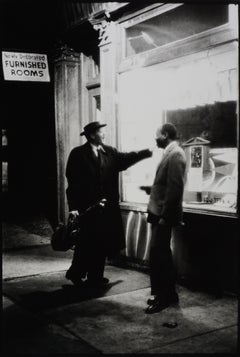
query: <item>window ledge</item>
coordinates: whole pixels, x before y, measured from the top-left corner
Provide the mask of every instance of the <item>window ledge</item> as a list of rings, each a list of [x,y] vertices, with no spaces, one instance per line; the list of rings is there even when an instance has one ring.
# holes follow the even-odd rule
[[[198,214],[205,215],[222,217],[229,218],[237,219],[238,217],[237,213],[232,211],[232,212],[221,211],[219,210],[214,210],[214,208],[210,209],[211,208],[206,208],[207,205],[201,205],[201,208],[196,206],[190,206],[184,205],[183,208],[183,212],[186,213]],[[143,203],[122,202],[120,202],[120,207],[122,210],[139,212],[146,213],[147,213],[147,204]]]
[[[125,202],[120,202],[120,207],[122,210],[133,211],[146,213],[147,211],[147,204],[143,203],[139,203]]]
[[[235,212],[229,212],[217,210],[214,210],[214,208],[211,209],[202,207],[201,208],[195,207],[190,207],[184,206],[183,208],[183,212],[186,213],[198,214],[211,216],[215,216],[229,218],[237,219],[238,217],[237,213]]]

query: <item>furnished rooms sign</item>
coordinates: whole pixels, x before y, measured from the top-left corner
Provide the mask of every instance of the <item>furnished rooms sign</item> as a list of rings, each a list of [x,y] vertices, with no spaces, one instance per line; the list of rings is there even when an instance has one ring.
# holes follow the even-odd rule
[[[43,54],[30,53],[10,52],[2,51],[2,60],[4,79],[6,80],[25,81],[50,82],[49,72],[48,68],[47,55]]]

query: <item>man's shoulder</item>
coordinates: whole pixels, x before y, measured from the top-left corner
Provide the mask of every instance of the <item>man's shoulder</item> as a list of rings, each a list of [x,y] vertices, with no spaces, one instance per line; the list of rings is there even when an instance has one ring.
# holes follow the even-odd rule
[[[178,142],[174,142],[174,144],[171,149],[171,152],[174,153],[178,152],[181,153],[185,151],[183,149]]]
[[[103,149],[108,153],[109,152],[110,153],[118,151],[117,150],[117,149],[109,145],[102,144]]]
[[[86,148],[86,142],[85,144],[74,147],[71,151],[71,152],[76,153],[80,152],[84,152]]]
[[[176,144],[170,154],[171,157],[173,157],[185,159],[185,152],[182,147],[178,144],[177,145]]]

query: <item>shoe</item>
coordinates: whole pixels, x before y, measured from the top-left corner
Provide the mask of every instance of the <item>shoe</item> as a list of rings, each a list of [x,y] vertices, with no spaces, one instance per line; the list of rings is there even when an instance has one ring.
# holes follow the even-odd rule
[[[65,275],[66,279],[70,280],[71,275],[70,277],[70,271],[68,269]]]
[[[152,298],[149,298],[147,301],[148,306],[149,305],[153,305],[156,301],[156,297]]]
[[[169,300],[171,304],[178,303],[179,301],[179,297],[177,293],[175,292],[171,294],[168,299]],[[160,299],[159,298],[159,297],[156,296],[155,298],[151,299],[151,298],[147,300],[147,304],[150,305],[152,305],[157,302],[155,301]]]
[[[72,276],[71,275],[69,271],[67,271],[65,276],[66,278],[67,279],[71,281],[76,287],[82,287],[84,284],[83,280],[81,278],[77,278]]]
[[[146,314],[151,314],[159,312],[163,310],[168,307],[169,307],[170,303],[166,301],[167,302],[159,302],[161,301],[154,303],[153,305],[149,305],[145,311]]]
[[[168,301],[169,300],[171,304],[175,304],[179,303],[179,297],[177,293],[178,292],[174,292],[168,297]]]
[[[145,311],[146,314],[151,314],[159,312],[163,310],[168,307],[169,307],[170,303],[169,301],[156,301],[153,305],[149,305]]]
[[[109,279],[104,277],[103,277],[101,281],[101,284],[105,285],[109,283]]]
[[[157,297],[154,299],[149,299],[148,302],[151,302],[145,311],[146,314],[151,314],[159,312],[163,310],[171,305],[173,305],[179,302],[179,298],[177,293],[173,293],[169,298],[162,299],[164,298]]]
[[[84,283],[81,279],[72,278],[68,280],[71,280],[75,287],[84,287]]]
[[[101,287],[107,285],[109,283],[109,279],[104,277],[103,278],[95,280],[93,279],[87,279],[85,283],[86,284],[90,287]]]

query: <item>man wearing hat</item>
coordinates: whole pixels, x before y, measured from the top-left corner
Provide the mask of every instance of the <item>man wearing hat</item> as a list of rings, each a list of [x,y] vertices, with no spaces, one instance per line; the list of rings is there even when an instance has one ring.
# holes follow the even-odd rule
[[[102,199],[106,199],[105,208],[93,210],[80,221],[81,232],[78,243],[75,248],[73,257],[72,264],[66,274],[66,278],[70,280],[76,285],[80,286],[84,283],[94,287],[98,287],[108,283],[108,279],[104,277],[104,270],[106,257],[112,258],[119,253],[119,251],[125,247],[125,241],[120,209],[119,204],[119,172],[125,170],[141,160],[152,156],[152,151],[147,149],[136,152],[131,152],[127,153],[119,152],[116,148],[103,144],[104,138],[104,128],[106,124],[96,121],[88,124],[84,127],[84,131],[80,135],[86,137],[87,141],[85,144],[74,148],[71,152],[68,159],[66,170],[66,175],[68,183],[68,187],[66,191],[70,214],[77,216]]]

